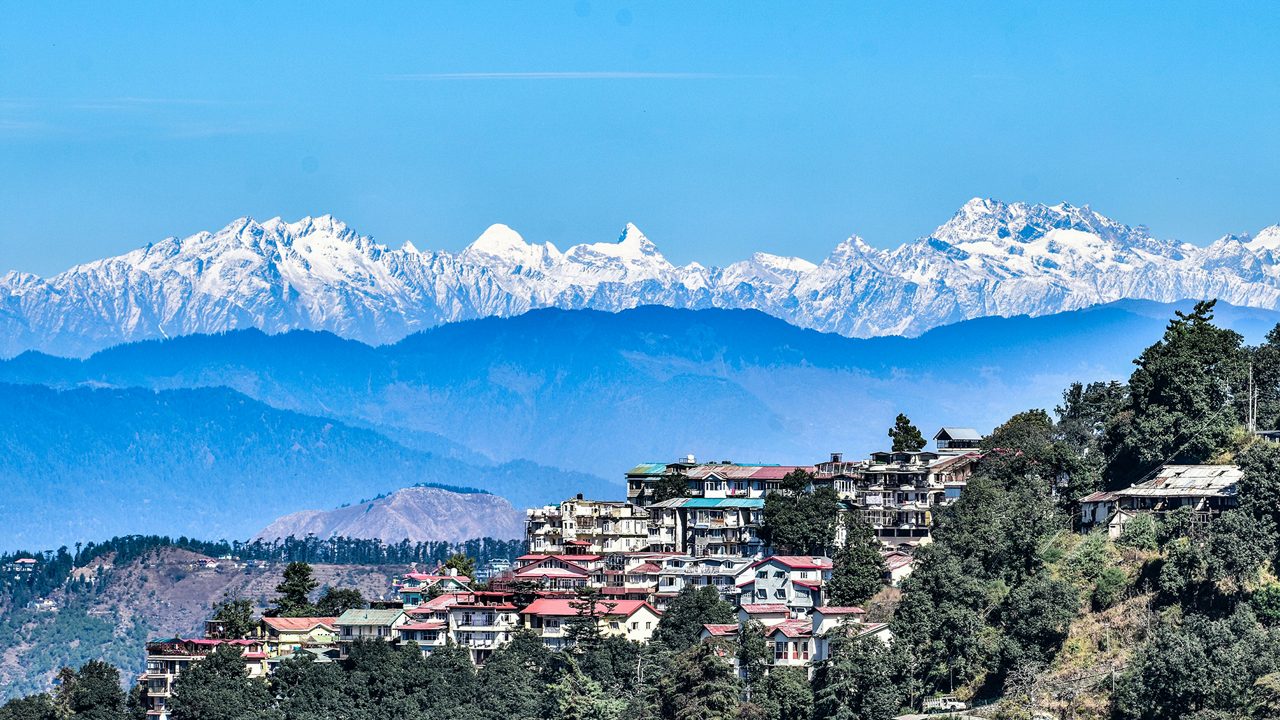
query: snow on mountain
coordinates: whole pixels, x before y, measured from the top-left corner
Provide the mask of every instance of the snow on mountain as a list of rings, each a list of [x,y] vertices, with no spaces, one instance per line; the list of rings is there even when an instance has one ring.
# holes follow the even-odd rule
[[[1270,226],[1253,235],[1229,235],[1204,248],[1154,238],[1144,226],[1126,226],[1085,206],[1009,203],[975,197],[928,236],[891,250],[875,249],[856,236],[841,242],[822,263],[761,253],[721,268],[672,265],[637,227],[627,223],[617,241],[579,244],[560,251],[553,243],[531,244],[510,227],[496,223],[460,253],[386,248],[328,215],[296,221],[239,219],[220,230],[164,240],[120,256],[87,263],[46,279],[13,271],[0,278],[0,356],[32,349],[77,356],[118,342],[255,327],[274,333],[297,328],[319,329],[371,343],[391,342],[423,328],[470,318],[515,315],[537,307],[623,309],[646,304],[759,309],[803,327],[861,337],[889,334],[915,335],[942,324],[982,316],[1043,315],[1126,298],[1158,300],[1219,297],[1232,304],[1274,308],[1280,306],[1280,226]]]

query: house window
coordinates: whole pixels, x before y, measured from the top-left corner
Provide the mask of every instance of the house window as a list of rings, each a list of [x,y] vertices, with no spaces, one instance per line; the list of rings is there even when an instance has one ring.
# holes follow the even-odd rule
[[[787,642],[780,640],[775,643],[775,661],[781,661],[786,659],[787,653]]]
[[[783,578],[786,576],[785,572],[784,572],[780,570],[776,570],[778,571],[774,571],[773,576],[775,578]]]
[[[756,592],[756,597],[763,599],[767,598],[767,589],[758,589]]]
[[[774,591],[774,597],[779,599],[783,599],[786,597],[786,593],[784,589],[779,588]]]

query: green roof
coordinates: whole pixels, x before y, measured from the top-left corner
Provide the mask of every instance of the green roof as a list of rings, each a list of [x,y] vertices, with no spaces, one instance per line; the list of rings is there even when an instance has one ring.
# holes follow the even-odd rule
[[[634,467],[625,474],[630,475],[662,475],[667,469],[667,464],[663,463],[643,463]]]
[[[346,611],[335,621],[334,625],[357,626],[390,626],[405,612],[401,609],[352,609]]]

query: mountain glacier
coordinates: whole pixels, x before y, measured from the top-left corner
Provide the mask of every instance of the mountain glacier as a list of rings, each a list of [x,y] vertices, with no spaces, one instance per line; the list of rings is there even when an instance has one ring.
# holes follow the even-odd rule
[[[617,242],[574,245],[562,251],[551,243],[531,244],[506,225],[493,225],[460,253],[384,247],[328,215],[290,222],[242,218],[219,230],[160,241],[123,255],[79,265],[48,279],[13,271],[0,278],[0,357],[31,349],[77,357],[120,342],[254,327],[272,333],[295,329],[324,330],[369,343],[386,343],[431,326],[472,318],[515,315],[536,308],[620,310],[645,305],[757,309],[803,327],[852,336],[917,335],[933,327],[982,316],[1044,315],[1122,299],[1174,300],[1215,297],[1236,305],[1280,308],[1280,226],[1270,226],[1253,235],[1228,235],[1205,247],[1154,238],[1146,227],[1124,225],[1083,206],[1015,203],[975,198],[928,236],[891,250],[875,249],[855,235],[839,244],[822,263],[761,253],[724,267],[674,266],[638,228],[628,223]]]

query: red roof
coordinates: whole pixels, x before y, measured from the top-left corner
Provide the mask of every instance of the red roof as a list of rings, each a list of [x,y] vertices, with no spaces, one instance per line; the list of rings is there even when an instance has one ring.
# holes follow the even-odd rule
[[[704,628],[711,636],[732,636],[738,634],[740,627],[736,624],[704,624]]]
[[[824,606],[813,609],[814,611],[826,615],[864,614],[866,612],[862,608],[853,606]]]
[[[521,614],[545,616],[566,617],[579,615],[579,611],[573,605],[575,601],[568,598],[539,598],[524,609]],[[619,600],[615,601],[597,601],[596,613],[628,617],[640,609],[646,607],[657,616],[661,614],[646,601],[640,600]],[[612,605],[612,610],[608,609]]]
[[[657,573],[661,571],[661,567],[653,562],[646,562],[626,572],[631,573]]]
[[[278,632],[303,632],[314,629],[318,626],[323,626],[329,629],[335,629],[336,617],[263,617],[262,622]]]
[[[757,567],[774,561],[791,569],[805,570],[810,569],[832,569],[832,561],[828,558],[823,557],[775,555],[756,562],[752,567]]]
[[[580,546],[590,546],[591,542],[583,540],[572,540],[564,542],[565,545]]]
[[[766,603],[756,604],[749,603],[741,605],[741,609],[750,615],[761,614],[789,613],[789,609],[787,605],[779,603]]]
[[[812,623],[808,620],[787,620],[766,628],[765,634],[767,637],[780,633],[789,638],[806,637],[811,636],[812,632]]]
[[[470,602],[474,600],[474,595],[468,591],[463,593],[453,593],[441,595],[426,601],[412,610],[417,612],[443,610],[461,602]]]

